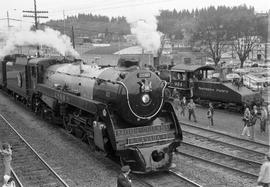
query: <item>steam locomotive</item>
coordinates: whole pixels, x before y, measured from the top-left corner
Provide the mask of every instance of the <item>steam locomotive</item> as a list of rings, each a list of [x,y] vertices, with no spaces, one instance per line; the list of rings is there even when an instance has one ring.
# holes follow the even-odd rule
[[[123,165],[129,165],[133,172],[144,173],[163,170],[167,170],[171,164],[173,151],[179,146],[182,140],[182,131],[177,119],[173,103],[168,99],[164,93],[167,86],[166,81],[162,81],[156,74],[146,69],[140,68],[136,60],[125,58],[120,58],[117,67],[107,67],[101,68],[94,64],[86,64],[80,60],[64,58],[65,57],[50,57],[28,58],[23,55],[13,55],[8,55],[3,58],[0,71],[0,86],[17,100],[20,101],[30,108],[37,114],[51,121],[61,121],[65,129],[71,134],[78,130],[81,134],[81,138],[87,141],[90,145],[94,145],[96,149],[108,154],[116,155],[121,161]]]
[[[209,76],[215,71],[215,67],[204,65],[195,65],[179,64],[170,68],[170,70],[162,69],[160,75],[161,79],[165,80],[169,82],[169,88],[172,95],[174,95],[173,90],[177,93],[188,98],[193,98],[196,103],[208,106],[208,103],[211,102],[215,105],[215,108],[222,108],[238,112],[243,111],[245,105],[251,106],[255,104],[259,105],[262,101],[262,98],[259,92],[255,92],[243,86],[238,86],[229,81],[223,81],[216,77]]]

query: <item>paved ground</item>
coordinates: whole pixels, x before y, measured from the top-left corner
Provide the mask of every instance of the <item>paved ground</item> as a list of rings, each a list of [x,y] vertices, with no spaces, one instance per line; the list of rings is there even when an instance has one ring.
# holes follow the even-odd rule
[[[214,126],[209,127],[215,130],[222,131],[236,136],[240,136],[243,128],[242,114],[240,114],[229,112],[222,110],[215,110],[214,115]],[[206,115],[207,111],[207,108],[199,107],[197,107],[196,110],[197,123],[193,122],[193,120],[189,121],[187,111],[185,117],[180,117],[179,120],[182,120],[186,122],[191,123],[194,125],[202,126],[203,127],[207,127],[209,123],[209,122]],[[269,130],[267,134],[268,135],[264,135],[260,134],[260,120],[257,120],[257,122],[255,126],[255,141],[263,142],[270,145],[270,141]],[[270,127],[270,124],[268,120],[268,127]],[[245,138],[247,137],[242,137]]]

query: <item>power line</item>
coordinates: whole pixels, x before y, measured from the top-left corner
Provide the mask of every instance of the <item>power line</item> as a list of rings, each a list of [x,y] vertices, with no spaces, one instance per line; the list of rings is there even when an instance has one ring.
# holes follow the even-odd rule
[[[7,26],[9,31],[10,27],[12,27],[10,24],[10,20],[17,21],[23,21],[19,19],[11,18],[9,17],[9,13],[7,10],[7,17],[5,18],[1,18],[0,20],[7,20]]]
[[[31,11],[27,10],[24,10],[21,12],[26,13],[32,13],[35,15],[23,15],[23,17],[30,17],[34,18],[35,22],[35,29],[38,30],[38,20],[36,19],[41,18],[48,18],[48,16],[40,16],[37,14],[48,13],[48,11],[37,11],[36,4],[36,0],[34,0],[34,11],[30,10]],[[39,56],[39,46],[37,46],[37,56]]]
[[[35,28],[37,31],[38,27],[38,23],[37,19],[40,18],[48,18],[48,16],[41,16],[37,14],[49,13],[47,12],[49,11],[37,11],[36,4],[36,0],[34,0],[34,11],[30,10],[31,11],[27,10],[24,10],[21,12],[26,13],[32,13],[35,15],[23,15],[23,17],[30,17],[34,18],[35,22]]]
[[[134,3],[132,3],[128,2],[128,4],[126,3],[118,5],[113,4],[111,4],[115,6],[111,6],[95,8],[90,8],[90,7],[74,9],[65,10],[65,12],[70,12],[86,10],[92,11],[105,10],[116,9],[128,7],[134,7],[141,6],[149,4],[158,3],[156,4],[168,3],[170,1],[177,1],[175,0],[166,0],[168,1],[160,0],[153,0],[151,1],[150,1],[142,3],[143,2],[137,3],[132,2]],[[61,12],[59,11],[51,11],[54,12],[49,14],[58,14],[55,12]]]
[[[117,2],[114,1],[113,3],[109,2],[111,3],[106,3],[99,7],[100,8],[105,8],[109,6],[118,4],[121,3],[119,4],[123,3],[127,3],[126,0],[122,0]],[[87,5],[85,5],[89,7],[86,7],[84,5],[84,8],[80,8],[66,9],[65,10],[69,12],[70,11],[83,10],[88,9],[92,9],[92,7],[90,7]],[[53,10],[55,11],[50,11],[50,13],[62,12],[59,10]]]

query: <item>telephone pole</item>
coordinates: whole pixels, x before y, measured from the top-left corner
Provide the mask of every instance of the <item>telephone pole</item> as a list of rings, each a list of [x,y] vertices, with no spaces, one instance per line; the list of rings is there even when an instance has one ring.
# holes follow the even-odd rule
[[[63,15],[64,27],[63,32],[65,36],[65,11],[63,9]]]
[[[10,27],[9,16],[9,12],[7,10],[7,19],[8,31]]]
[[[10,22],[11,20],[16,21],[20,21],[20,22],[23,20],[11,18],[9,17],[9,13],[7,10],[7,17],[5,18],[0,19],[1,20],[7,20],[7,24],[8,32],[12,26],[11,24],[10,26]]]
[[[32,13],[35,15],[23,15],[23,17],[29,17],[34,18],[35,22],[35,30],[38,30],[38,18],[48,18],[48,16],[41,16],[37,14],[49,13],[47,12],[49,11],[37,11],[36,2],[36,0],[34,0],[34,11],[30,10],[31,11],[27,10],[23,10],[23,13]],[[37,46],[37,56],[41,56],[39,54],[39,46]]]
[[[74,50],[75,48],[75,43],[74,30],[72,25],[72,43]]]

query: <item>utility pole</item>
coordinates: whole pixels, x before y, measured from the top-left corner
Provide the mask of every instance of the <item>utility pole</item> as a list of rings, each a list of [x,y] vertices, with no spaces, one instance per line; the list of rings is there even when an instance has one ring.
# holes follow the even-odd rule
[[[72,25],[72,43],[74,50],[75,48],[75,43],[74,30]]]
[[[9,14],[8,10],[7,12],[7,21],[8,31],[10,28],[9,15]]]
[[[64,25],[63,34],[65,34],[65,11],[63,9],[63,17]]]
[[[34,11],[30,10],[32,11],[29,11],[23,10],[23,13],[32,13],[35,15],[23,15],[23,17],[30,17],[34,18],[35,22],[35,30],[38,30],[38,18],[48,18],[48,16],[41,16],[37,14],[48,13],[48,11],[37,11],[36,2],[36,0],[34,0]],[[39,46],[37,46],[37,56],[41,56],[39,54]]]
[[[10,26],[10,20],[16,21],[20,21],[20,22],[23,20],[11,18],[9,17],[9,13],[7,10],[7,17],[5,18],[1,18],[0,20],[7,20],[7,27],[9,31],[10,29],[12,26],[11,24]]]

